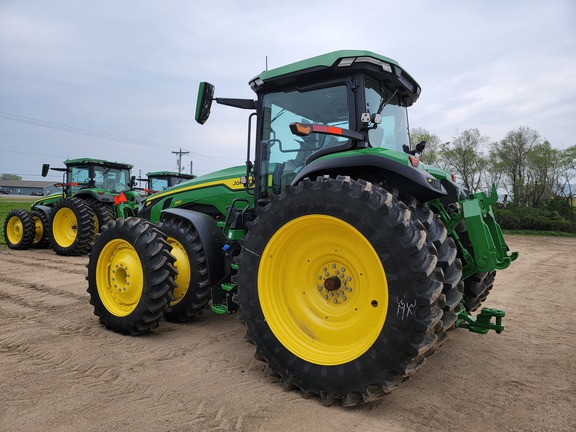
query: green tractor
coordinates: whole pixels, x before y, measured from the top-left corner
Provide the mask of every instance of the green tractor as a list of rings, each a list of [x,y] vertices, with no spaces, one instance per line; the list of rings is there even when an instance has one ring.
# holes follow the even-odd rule
[[[51,247],[57,254],[67,256],[84,254],[88,252],[96,235],[105,224],[118,217],[135,216],[142,197],[140,193],[133,190],[134,180],[130,175],[132,165],[96,159],[82,158],[64,161],[66,168],[51,168],[63,173],[63,182],[55,185],[62,188],[62,192],[49,195],[37,200],[32,204],[30,212],[20,209],[10,212],[5,222],[5,235],[7,245],[13,249],[26,249],[30,247]],[[44,164],[41,175],[46,176],[50,169],[49,164]]]
[[[510,253],[491,209],[497,195],[471,194],[455,183],[452,175],[422,163],[419,157],[426,143],[410,148],[407,109],[419,98],[420,86],[395,60],[367,51],[337,51],[264,72],[249,81],[257,99],[215,98],[212,84],[200,83],[196,113],[197,123],[205,124],[213,102],[249,110],[247,164],[202,176],[150,196],[141,202],[137,218],[116,219],[98,236],[90,255],[87,278],[90,301],[100,322],[111,330],[132,336],[152,330],[164,318],[171,321],[189,321],[208,307],[217,314],[236,313],[247,328],[246,338],[256,346],[256,357],[266,362],[287,386],[300,389],[303,395],[317,395],[324,404],[354,405],[379,399],[413,375],[455,327],[465,327],[475,332],[502,331],[502,311],[487,309],[472,317],[493,287],[496,270],[507,268],[518,253]]]
[[[143,190],[149,195],[157,192],[162,191],[186,181],[196,178],[195,175],[183,173],[167,171],[160,171],[158,172],[150,172],[146,174],[147,179],[137,179],[140,181],[147,181],[147,187]]]

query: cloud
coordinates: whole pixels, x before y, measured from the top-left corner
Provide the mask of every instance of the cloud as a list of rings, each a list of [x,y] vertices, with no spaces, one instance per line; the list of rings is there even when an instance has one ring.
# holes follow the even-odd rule
[[[537,130],[558,148],[574,144],[576,69],[576,3],[571,1],[539,2],[509,1],[459,2],[413,1],[358,4],[337,0],[328,3],[314,0],[287,2],[235,1],[205,2],[200,9],[194,1],[174,0],[169,2],[108,0],[90,3],[61,0],[3,0],[0,5],[0,112],[158,143],[157,148],[114,142],[0,119],[0,172],[36,173],[48,155],[61,164],[63,156],[93,156],[133,163],[143,169],[174,169],[176,159],[171,150],[188,150],[199,174],[245,162],[247,112],[215,105],[210,121],[202,127],[193,121],[198,83],[204,79],[216,85],[217,97],[255,97],[247,82],[267,67],[272,68],[338,49],[368,49],[398,60],[423,87],[421,99],[411,109],[411,127],[424,127],[447,141],[456,131],[475,127],[495,141],[502,138],[506,132],[524,124]]]

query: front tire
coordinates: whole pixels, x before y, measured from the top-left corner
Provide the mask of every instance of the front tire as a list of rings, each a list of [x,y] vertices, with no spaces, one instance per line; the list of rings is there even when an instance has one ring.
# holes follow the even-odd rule
[[[170,306],[171,310],[166,315],[167,321],[180,322],[189,321],[203,312],[208,303],[210,296],[210,287],[206,253],[196,230],[188,221],[178,218],[169,218],[159,223],[158,228],[167,235],[167,241],[173,247],[171,252],[176,258],[175,266],[178,273],[175,280],[176,284]]]
[[[40,210],[35,209],[31,212],[35,226],[35,233],[33,241],[32,247],[37,248],[45,248],[49,247],[50,243],[50,238],[48,234],[49,230],[49,218],[44,212]]]
[[[16,209],[9,212],[4,223],[4,239],[8,247],[15,250],[24,250],[30,248],[33,243],[35,232],[35,225],[31,213],[23,209]]]
[[[96,217],[95,230],[96,233],[100,232],[104,226],[115,219],[116,219],[112,205],[104,203],[92,198],[85,200],[94,213]]]
[[[466,312],[472,312],[477,310],[487,298],[490,292],[493,287],[496,275],[496,269],[489,272],[477,272],[471,275],[464,280],[463,298],[463,302]],[[462,244],[474,258],[474,250],[464,221],[461,221],[456,229],[460,240]],[[459,251],[459,256],[462,254]]]
[[[347,177],[323,177],[313,181],[307,179],[271,200],[258,214],[245,239],[238,261],[238,299],[242,309],[241,319],[247,324],[247,339],[256,343],[256,357],[262,359],[289,385],[299,388],[304,394],[317,394],[326,405],[341,401],[346,406],[378,399],[398,386],[420,367],[433,350],[437,338],[435,331],[443,315],[438,302],[443,288],[440,274],[435,269],[438,258],[436,248],[426,240],[426,231],[405,205],[387,192],[361,180],[355,181]]]
[[[145,333],[157,327],[160,321],[168,310],[175,284],[174,279],[176,271],[173,265],[175,259],[170,253],[170,246],[166,240],[166,236],[151,223],[141,218],[116,219],[106,225],[94,244],[90,254],[88,266],[88,292],[90,296],[90,302],[94,307],[94,314],[98,316],[100,323],[109,329],[123,334],[134,335]]]
[[[67,256],[82,255],[88,253],[95,234],[95,216],[89,205],[84,201],[74,197],[63,199],[54,206],[50,223],[51,243],[52,248],[58,255]]]

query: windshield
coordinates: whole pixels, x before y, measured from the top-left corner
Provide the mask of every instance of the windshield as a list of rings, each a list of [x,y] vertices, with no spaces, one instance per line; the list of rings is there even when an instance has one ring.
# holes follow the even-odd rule
[[[69,168],[68,173],[69,176],[68,181],[71,185],[70,188],[71,194],[75,194],[77,192],[81,189],[89,186],[91,177],[89,167],[85,166],[74,166]]]
[[[369,139],[371,147],[382,147],[402,151],[402,145],[409,145],[407,114],[406,108],[401,106],[399,98],[395,93],[382,88],[379,84],[374,81],[367,81],[365,89],[366,111],[372,114],[381,114],[383,120],[376,128],[369,131]]]
[[[101,167],[94,167],[95,175],[95,187],[104,189],[108,191],[117,193],[129,190],[130,180],[130,174],[128,170]]]
[[[293,135],[288,125],[295,122],[328,125],[349,128],[349,113],[347,95],[347,87],[343,85],[305,91],[296,90],[284,92],[271,93],[264,96],[263,105],[262,139],[269,144],[269,173],[275,173],[276,179],[280,179],[283,186],[304,166],[307,157],[319,149],[344,143],[347,139],[345,138],[314,133],[305,137]]]
[[[165,178],[150,178],[149,181],[149,189],[150,189],[156,192],[158,191],[162,191],[168,188],[169,187],[169,183],[168,178],[163,177]]]

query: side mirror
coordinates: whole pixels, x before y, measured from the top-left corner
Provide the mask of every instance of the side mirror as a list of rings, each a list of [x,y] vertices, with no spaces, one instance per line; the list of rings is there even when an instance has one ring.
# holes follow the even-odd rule
[[[136,176],[131,176],[130,181],[130,189],[133,189],[136,185]]]
[[[200,124],[204,124],[207,120],[209,116],[214,94],[215,87],[211,84],[207,82],[201,82],[199,86],[198,93],[197,103],[195,116],[195,120]]]
[[[50,165],[48,164],[43,164],[42,167],[42,177],[46,177],[49,171]]]

